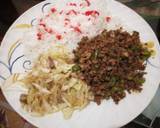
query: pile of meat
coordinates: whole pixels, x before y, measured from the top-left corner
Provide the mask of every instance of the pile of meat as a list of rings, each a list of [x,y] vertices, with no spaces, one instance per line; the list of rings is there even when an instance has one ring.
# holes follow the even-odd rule
[[[105,30],[100,34],[93,38],[89,39],[88,37],[84,37],[78,44],[78,48],[73,51],[75,56],[74,61],[77,65],[75,69],[76,73],[78,73],[81,78],[90,86],[92,91],[94,95],[94,99],[99,105],[103,99],[108,99],[112,98],[116,104],[117,103],[126,96],[126,91],[130,92],[139,92],[142,90],[142,86],[145,81],[144,75],[145,73],[144,71],[146,66],[145,61],[151,56],[151,52],[141,42],[139,37],[139,33],[135,31],[131,34],[121,29],[116,30],[111,30],[109,31]]]

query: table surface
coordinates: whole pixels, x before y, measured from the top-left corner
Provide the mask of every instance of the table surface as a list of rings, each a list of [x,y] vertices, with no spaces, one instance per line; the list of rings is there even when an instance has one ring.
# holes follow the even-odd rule
[[[160,0],[117,0],[125,4],[140,14],[151,26],[159,39],[160,41]],[[0,90],[0,128],[36,128],[30,124],[23,119],[15,112],[14,111],[6,101],[1,92]],[[142,115],[135,120],[134,121],[146,126],[146,127],[150,125],[151,121],[155,119],[155,116],[157,112],[157,110],[160,110],[160,105],[159,103],[158,105],[157,102],[158,99],[160,104],[160,101],[160,88],[152,102],[149,106],[143,113],[145,115],[149,117],[150,119],[150,120],[147,118],[146,117],[144,121],[144,116]],[[39,2],[43,0],[32,0],[35,2],[30,1],[25,3],[25,0],[12,0],[13,3],[17,9],[19,13],[19,14],[23,12],[30,7]],[[130,125],[125,126],[124,128],[133,128],[131,125],[130,123]],[[19,6],[21,4],[23,4],[23,6]],[[134,128],[138,128],[137,126]],[[156,128],[160,127],[160,126],[156,127]],[[144,128],[146,128],[145,127],[141,127]],[[27,8],[22,8],[25,7]]]

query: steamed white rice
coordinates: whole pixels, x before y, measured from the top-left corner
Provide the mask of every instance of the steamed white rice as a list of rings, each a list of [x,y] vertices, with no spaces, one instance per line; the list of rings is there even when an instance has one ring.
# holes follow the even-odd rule
[[[23,38],[22,40],[24,48],[25,55],[32,61],[36,59],[39,55],[40,54],[46,51],[50,48],[55,46],[56,45],[66,45],[69,50],[73,50],[77,45],[77,44],[81,39],[81,38],[85,36],[92,37],[98,34],[105,29],[115,29],[120,27],[120,22],[117,18],[113,17],[112,16],[109,11],[107,6],[109,1],[103,0],[88,0],[90,3],[89,7],[87,4],[87,0],[63,0],[64,2],[60,1],[55,4],[50,6],[50,8],[47,13],[40,17],[39,17],[37,25],[32,27],[30,30],[25,33]],[[93,11],[91,10],[96,11],[100,14],[99,15],[95,14],[96,15],[85,15],[85,12],[89,11]],[[44,23],[46,27],[47,25],[47,29],[54,31],[52,34],[49,33],[44,30]],[[41,33],[42,35],[42,39],[41,40],[37,39],[37,33]],[[81,32],[75,31],[73,27],[77,27],[77,25]],[[77,6],[70,6],[70,3],[75,3],[73,4]],[[106,17],[110,18],[108,22],[106,22]],[[66,14],[71,11],[71,14]],[[56,37],[58,34],[59,38]],[[55,8],[55,12],[53,12],[54,10]],[[76,12],[77,14],[74,13]]]

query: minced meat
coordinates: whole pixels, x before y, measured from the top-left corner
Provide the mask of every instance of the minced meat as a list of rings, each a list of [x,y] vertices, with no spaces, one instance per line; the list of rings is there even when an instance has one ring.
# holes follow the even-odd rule
[[[139,33],[135,31],[131,34],[121,29],[116,30],[111,30],[109,31],[105,30],[100,34],[93,38],[89,39],[88,37],[84,37],[78,44],[78,47],[74,51],[75,56],[74,61],[77,65],[78,69],[77,72],[85,82],[90,86],[92,91],[94,95],[94,99],[99,105],[103,99],[107,99],[111,98],[117,103],[126,96],[126,90],[130,93],[134,91],[139,92],[142,90],[142,86],[145,81],[144,75],[145,73],[144,71],[146,66],[145,61],[151,56],[151,52],[142,44],[140,40]]]

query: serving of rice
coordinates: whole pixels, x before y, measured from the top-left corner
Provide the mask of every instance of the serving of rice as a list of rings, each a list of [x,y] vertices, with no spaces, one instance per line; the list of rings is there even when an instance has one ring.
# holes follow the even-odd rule
[[[67,45],[68,50],[73,50],[77,45],[77,44],[81,39],[83,36],[93,37],[96,35],[101,33],[104,29],[104,28],[111,29],[115,29],[120,27],[120,20],[117,18],[112,16],[107,8],[107,1],[103,0],[100,2],[96,0],[88,1],[90,0],[81,0],[80,2],[75,0],[66,0],[62,3],[63,2],[58,2],[55,4],[50,6],[50,7],[45,15],[41,16],[38,20],[36,25],[31,28],[25,33],[23,38],[22,40],[24,47],[25,54],[29,59],[34,60],[37,58],[40,53],[42,53],[57,44]]]

